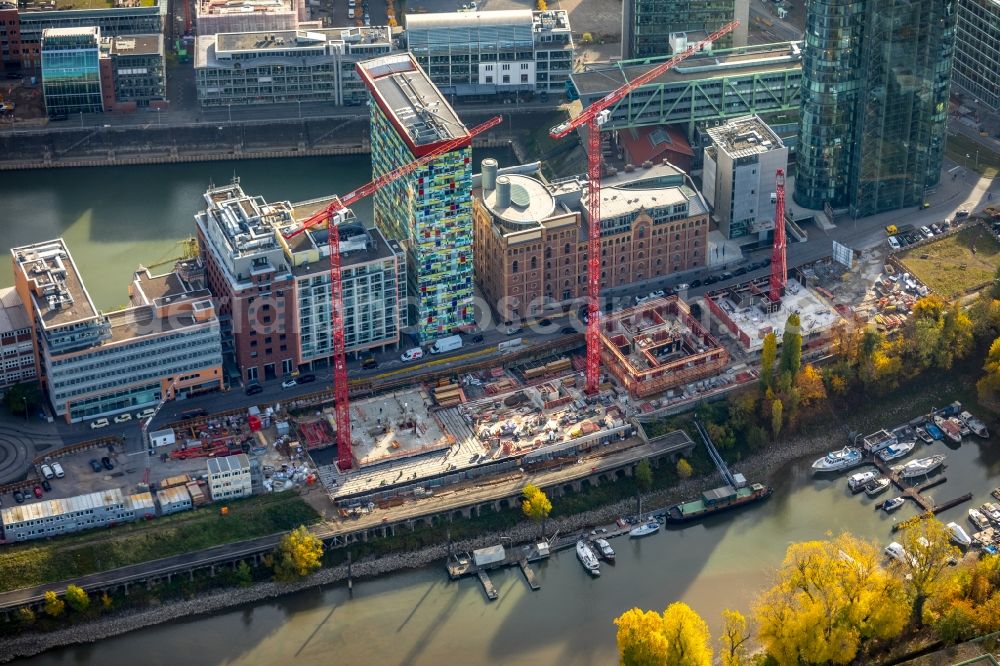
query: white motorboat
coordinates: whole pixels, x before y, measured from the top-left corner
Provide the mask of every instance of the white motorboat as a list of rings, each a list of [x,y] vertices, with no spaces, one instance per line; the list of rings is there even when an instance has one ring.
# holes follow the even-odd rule
[[[884,550],[885,554],[891,558],[902,564],[907,564],[911,558],[901,544],[897,542],[891,542]]]
[[[942,465],[946,457],[943,453],[910,461],[905,464],[891,468],[898,472],[901,478],[910,478],[924,476],[932,472]]]
[[[951,534],[951,540],[962,546],[970,546],[972,542],[971,538],[965,530],[960,525],[955,522],[950,522],[946,525]]]
[[[1000,524],[1000,506],[997,505],[991,502],[985,502],[979,509],[981,513],[985,515],[987,519],[995,523]]]
[[[919,439],[928,444],[933,443],[934,439],[927,431],[924,427],[916,427],[916,434]]]
[[[958,418],[963,421],[972,433],[981,438],[989,438],[989,432],[984,422],[967,411],[964,411],[960,413]]]
[[[902,507],[905,502],[906,501],[904,497],[896,497],[894,498],[888,499],[880,505],[885,512],[890,513]]]
[[[615,562],[615,553],[609,542],[605,539],[598,539],[593,542],[600,558],[610,563]]]
[[[899,442],[880,451],[876,454],[884,461],[888,461],[903,457],[907,455],[915,448],[916,444],[914,441],[907,441],[905,442]]]
[[[660,525],[658,521],[654,519],[650,519],[645,523],[634,528],[629,531],[630,537],[641,537],[658,532],[660,528]]]
[[[866,484],[864,490],[867,496],[874,497],[885,491],[891,486],[891,480],[885,477],[880,477]]]
[[[591,574],[596,576],[600,575],[600,564],[596,554],[585,539],[579,539],[576,544],[576,550],[577,556],[584,568]]]
[[[880,473],[876,470],[870,470],[862,472],[856,473],[850,476],[848,480],[848,485],[850,490],[855,493],[862,491],[866,485],[879,477]]]
[[[817,472],[846,470],[861,464],[864,460],[860,450],[852,447],[846,447],[838,451],[834,451],[815,461],[812,466],[813,470]]]
[[[957,419],[951,418],[946,418],[935,414],[934,419],[935,424],[941,429],[947,439],[957,444],[961,444],[961,432],[960,423]]]
[[[968,515],[969,519],[975,526],[980,531],[988,528],[990,524],[988,519],[977,509],[973,508],[968,510]]]

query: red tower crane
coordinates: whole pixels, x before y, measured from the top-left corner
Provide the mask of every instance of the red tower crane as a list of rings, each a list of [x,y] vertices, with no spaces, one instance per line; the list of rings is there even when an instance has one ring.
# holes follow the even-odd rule
[[[775,223],[772,256],[771,273],[769,285],[769,299],[772,303],[776,303],[780,300],[787,282],[787,270],[785,224],[785,209],[784,172],[781,168],[776,170],[776,194]]]
[[[329,205],[298,223],[295,227],[282,232],[286,240],[294,238],[308,229],[324,223],[328,226],[328,243],[330,259],[331,293],[331,310],[333,373],[333,388],[337,434],[338,468],[342,471],[352,468],[350,415],[344,331],[339,234],[335,230],[338,215],[358,201],[372,194],[388,184],[443,155],[468,145],[471,138],[502,123],[502,116],[497,116],[469,130],[467,135],[443,143],[418,159],[387,173],[339,198],[335,197]]]
[[[608,109],[636,89],[650,82],[703,48],[738,27],[740,21],[734,21],[664,62],[659,64],[590,105],[577,117],[550,129],[550,137],[558,139],[583,126],[587,126],[588,179],[587,196],[587,208],[589,217],[588,240],[588,312],[586,342],[587,348],[586,381],[586,392],[593,395],[598,389],[600,368],[599,309],[598,303],[600,290],[600,216],[601,166],[602,160],[600,135],[601,127],[608,119],[611,113]]]

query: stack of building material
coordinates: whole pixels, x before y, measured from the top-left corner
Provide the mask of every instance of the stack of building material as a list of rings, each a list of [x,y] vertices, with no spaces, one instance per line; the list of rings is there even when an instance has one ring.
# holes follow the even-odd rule
[[[465,402],[465,397],[459,385],[449,382],[445,384],[436,386],[433,390],[433,398],[436,404],[442,407],[451,407]]]
[[[181,485],[185,485],[191,480],[189,475],[185,474],[174,476],[162,480],[158,485],[159,489],[163,489]]]
[[[572,365],[568,358],[562,358],[555,361],[550,362],[545,365],[546,374],[554,374],[568,371]]]
[[[201,506],[209,503],[208,495],[202,487],[197,481],[191,481],[185,485],[186,488],[191,497],[194,506]]]
[[[504,378],[498,381],[492,382],[486,385],[485,390],[488,395],[496,395],[514,390],[517,386],[513,380],[509,378]]]

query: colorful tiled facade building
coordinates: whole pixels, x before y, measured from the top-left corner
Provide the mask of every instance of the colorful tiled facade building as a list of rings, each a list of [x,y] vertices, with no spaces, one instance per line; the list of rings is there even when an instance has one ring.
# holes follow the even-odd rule
[[[374,195],[375,220],[386,236],[399,241],[406,249],[408,266],[409,322],[412,332],[423,342],[450,334],[458,327],[473,324],[473,253],[471,136],[450,106],[410,54],[397,54],[358,63],[358,70],[371,95],[371,145],[373,177],[377,178],[438,148],[442,143],[466,137],[465,145],[434,160],[405,177],[388,184]]]

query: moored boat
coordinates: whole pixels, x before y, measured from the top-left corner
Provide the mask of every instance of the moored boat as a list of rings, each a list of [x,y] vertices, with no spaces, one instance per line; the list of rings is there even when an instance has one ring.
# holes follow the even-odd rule
[[[908,559],[912,559],[910,557],[902,545],[897,542],[891,542],[884,550],[885,554],[891,558],[902,564],[906,564]]]
[[[885,500],[880,506],[885,512],[890,513],[902,507],[905,502],[905,498],[901,497],[896,497],[889,499]]]
[[[947,525],[951,535],[951,540],[960,545],[965,546],[971,545],[972,541],[971,537],[968,534],[960,525],[955,522],[949,522]]]
[[[595,548],[600,558],[610,563],[614,563],[615,559],[615,553],[609,542],[605,539],[598,539],[593,542]]]
[[[916,443],[912,441],[906,442],[899,442],[880,451],[876,454],[884,461],[887,461],[903,457],[910,453],[915,448]]]
[[[885,477],[880,477],[870,482],[865,486],[864,490],[867,496],[874,497],[887,490],[891,486],[891,481]]]
[[[961,443],[961,436],[960,427],[956,421],[949,418],[945,418],[941,416],[935,416],[934,419],[935,423],[945,435],[946,439],[956,443]]]
[[[651,518],[647,522],[632,529],[629,532],[630,537],[641,537],[655,533],[660,530],[660,525],[658,521]]]
[[[924,424],[925,431],[934,439],[941,441],[945,439],[945,435],[943,431],[936,425],[929,421]]]
[[[975,526],[979,530],[986,530],[989,526],[989,520],[977,509],[973,508],[968,510],[968,515],[969,519]]]
[[[901,478],[910,478],[927,475],[942,465],[946,457],[944,454],[939,454],[913,460],[903,465],[893,467],[892,469],[898,472]]]
[[[926,443],[933,443],[934,439],[927,431],[924,427],[917,426],[916,431],[916,436],[922,441]]]
[[[576,548],[577,556],[583,566],[591,575],[600,576],[600,564],[598,558],[589,544],[583,539],[579,539],[576,544]]]
[[[669,522],[685,522],[732,509],[765,499],[771,495],[773,489],[762,484],[755,483],[737,489],[727,486],[704,492],[700,498],[677,504],[667,508],[666,519]]]
[[[959,418],[963,421],[973,434],[982,438],[989,438],[989,433],[987,427],[984,422],[967,411],[964,411],[959,414]]]
[[[848,486],[851,491],[855,493],[861,492],[867,484],[878,478],[880,474],[877,470],[867,470],[867,471],[855,473],[848,478]]]
[[[857,448],[849,447],[844,447],[843,449],[831,452],[813,463],[812,469],[817,472],[845,470],[860,465],[863,461],[863,457],[861,453]]]
[[[993,489],[993,491],[991,491],[991,496],[998,500],[1000,500],[1000,487]]]
[[[995,503],[987,502],[980,506],[980,512],[984,514],[989,520],[1000,525],[1000,508]]]

